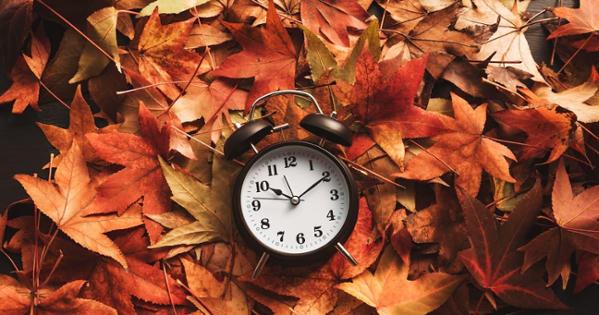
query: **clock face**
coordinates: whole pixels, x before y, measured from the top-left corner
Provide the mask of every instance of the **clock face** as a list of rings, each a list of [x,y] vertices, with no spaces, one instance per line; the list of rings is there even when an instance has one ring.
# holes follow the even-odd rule
[[[295,142],[290,144],[278,145],[266,150],[250,165],[240,183],[238,198],[240,217],[248,231],[259,244],[272,252],[284,255],[299,256],[314,253],[332,243],[345,229],[352,229],[346,225],[347,221],[355,220],[355,213],[350,213],[355,207],[351,177],[346,168],[331,155],[315,145]]]

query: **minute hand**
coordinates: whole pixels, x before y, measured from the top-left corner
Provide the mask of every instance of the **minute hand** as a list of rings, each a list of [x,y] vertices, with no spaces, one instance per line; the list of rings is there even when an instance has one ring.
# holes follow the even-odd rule
[[[324,180],[326,179],[326,176],[319,179],[319,180],[314,183],[309,187],[302,193],[298,196],[300,198],[316,186]]]

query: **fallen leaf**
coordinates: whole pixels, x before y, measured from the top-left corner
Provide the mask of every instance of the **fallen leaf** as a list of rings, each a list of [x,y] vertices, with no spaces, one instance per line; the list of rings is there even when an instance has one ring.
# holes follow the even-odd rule
[[[290,89],[295,87],[296,62],[297,54],[295,47],[289,35],[281,23],[272,0],[269,3],[266,26],[261,28],[253,28],[243,24],[222,22],[231,31],[234,38],[242,47],[243,51],[228,57],[217,69],[212,72],[213,75],[231,78],[254,78],[254,82],[247,99],[245,108],[247,112],[253,102],[262,95],[275,90]]]
[[[83,148],[82,152],[86,160],[90,161],[92,157],[92,153],[85,137],[86,134],[98,131],[90,107],[83,97],[80,86],[78,86],[73,99],[70,105],[71,109],[69,113],[69,128],[65,129],[52,125],[40,123],[37,124],[44,134],[51,145],[58,149],[61,154],[65,154],[71,147],[74,140],[80,148]]]
[[[440,272],[428,273],[416,280],[411,281],[407,279],[409,266],[400,261],[391,247],[387,247],[384,252],[374,274],[368,270],[351,281],[339,284],[336,287],[369,305],[376,308],[379,314],[427,314],[443,304],[456,288],[465,279],[461,276],[456,276]]]
[[[374,224],[372,215],[369,209],[365,198],[360,198],[358,219],[349,239],[345,242],[344,246],[353,257],[358,261],[358,265],[353,265],[344,257],[338,253],[329,261],[329,265],[336,278],[340,280],[352,278],[360,274],[376,261],[384,245],[384,240],[379,234]]]
[[[519,63],[503,65],[519,69],[532,74],[532,80],[539,82],[545,82],[538,70],[525,34],[531,21],[524,21],[520,15],[518,1],[513,1],[511,11],[498,0],[472,0],[468,11],[461,15],[456,23],[456,28],[461,29],[466,25],[470,26],[474,23],[480,25],[484,25],[493,24],[499,22],[498,27],[491,37],[481,45],[479,52],[470,57],[480,60],[484,60],[492,56],[491,61],[501,62],[502,61],[515,61]]]
[[[354,0],[343,0],[339,1],[321,0],[305,0],[300,2],[301,4],[300,10],[303,25],[315,34],[321,34],[334,44],[349,47],[349,38],[348,29],[361,30],[367,28],[364,22],[368,17],[368,13]]]
[[[27,37],[31,29],[31,24],[33,20],[32,12],[33,5],[33,1],[29,0],[13,0],[9,1],[3,1],[0,5],[0,29],[4,30],[0,44],[0,69],[8,70],[16,61],[20,54],[20,50],[24,44]]]
[[[556,297],[551,289],[546,287],[543,282],[542,274],[534,270],[521,273],[522,254],[515,250],[522,244],[542,205],[542,194],[539,180],[526,195],[504,224],[498,229],[493,214],[479,201],[471,197],[469,193],[458,191],[461,205],[463,210],[471,248],[460,252],[459,257],[477,283],[485,290],[491,291],[508,304],[526,309],[561,309],[565,307]]]
[[[597,4],[590,0],[580,0],[580,4],[579,8],[559,7],[553,8],[552,11],[558,17],[568,20],[569,23],[560,26],[551,33],[547,39],[551,39],[566,36],[579,35],[581,34],[592,33],[599,30],[599,12],[595,6]]]
[[[179,1],[161,0],[157,0],[150,3],[146,6],[140,11],[140,16],[148,16],[152,14],[155,9],[161,14],[177,14],[203,4],[211,0],[187,0]]]
[[[55,183],[28,175],[15,175],[15,179],[23,186],[38,208],[55,222],[58,228],[80,245],[94,252],[113,258],[123,266],[127,268],[127,263],[122,253],[113,241],[104,234],[110,231],[128,228],[142,224],[140,216],[127,214],[119,217],[115,215],[89,216],[100,213],[94,206],[95,188],[91,180],[79,146],[75,142],[71,148],[64,156],[56,171]]]
[[[232,187],[231,183],[238,169],[231,162],[225,161],[220,158],[216,158],[213,162],[213,171],[220,175],[214,176],[210,185],[202,184],[190,176],[175,170],[161,159],[162,170],[173,195],[172,199],[187,210],[197,221],[176,228],[165,234],[152,248],[168,246],[185,245],[196,245],[215,240],[230,241],[232,232],[231,227],[232,208],[230,195]]]
[[[167,124],[161,128],[156,118],[141,104],[139,108],[141,136],[126,133],[88,134],[87,139],[99,158],[110,163],[124,166],[124,168],[108,177],[97,189],[98,194],[94,205],[102,212],[111,212],[115,211],[120,214],[132,204],[143,197],[143,214],[159,214],[169,210],[168,189],[158,161],[158,155],[165,156],[171,151],[170,138],[171,127]],[[162,230],[160,225],[152,221],[143,219],[152,243],[156,242]]]
[[[494,113],[493,117],[500,123],[523,131],[527,134],[526,145],[521,148],[521,152],[520,159],[524,161],[537,157],[545,155],[547,151],[551,150],[549,157],[545,163],[550,163],[558,159],[567,149],[570,144],[573,140],[575,127],[572,115],[560,113],[541,107],[532,109],[516,110],[507,110]]]
[[[414,100],[424,74],[427,58],[423,57],[401,65],[399,60],[391,60],[378,63],[367,52],[363,53],[356,66],[356,81],[351,91],[352,111],[358,120],[367,128],[372,139],[401,167],[403,163],[405,152],[404,143],[399,139],[408,138],[417,138],[433,136],[447,129],[444,122],[448,117],[433,112],[429,112],[419,107],[414,105]]]
[[[32,36],[31,43],[31,56],[24,54],[18,58],[11,71],[10,76],[12,83],[11,87],[0,96],[0,104],[15,100],[13,105],[12,112],[16,114],[22,113],[29,106],[36,110],[41,110],[38,106],[38,102],[40,86],[40,79],[46,66],[50,51],[50,41],[38,31]]]
[[[594,186],[576,195],[573,194],[571,184],[563,162],[559,161],[552,192],[552,213],[556,226],[546,230],[520,249],[525,255],[523,270],[526,270],[543,258],[547,258],[545,265],[548,273],[548,285],[553,284],[561,274],[563,289],[568,284],[570,269],[570,258],[575,249],[583,250],[592,253],[599,254],[599,186]]]
[[[149,18],[138,38],[131,43],[137,42],[136,48],[137,58],[139,65],[139,73],[142,73],[150,82],[155,83],[169,82],[182,80],[188,82],[203,59],[199,54],[184,49],[188,37],[195,19],[190,19],[185,21],[177,22],[165,25],[162,24],[157,9],[155,9]],[[172,84],[162,84],[157,87],[173,100],[179,93],[177,88]]]
[[[0,283],[2,287],[0,294],[0,310],[5,314],[13,315],[28,313],[32,308],[38,314],[96,314],[103,315],[105,314],[116,315],[117,311],[112,308],[94,300],[81,298],[77,297],[85,281],[81,280],[73,281],[65,284],[61,287],[56,289],[44,287],[40,288],[36,293],[37,297],[35,307],[31,307],[33,302],[31,290],[13,278],[5,275],[0,275]]]
[[[439,257],[442,265],[448,265],[454,262],[458,252],[467,247],[467,233],[462,212],[460,208],[457,199],[446,189],[439,186],[441,185],[435,185],[435,195],[436,203],[409,216],[406,221],[406,228],[415,243],[439,243]]]
[[[118,12],[114,7],[110,6],[99,10],[87,17],[87,33],[90,39],[105,52],[111,56],[114,61],[117,68],[120,72],[120,63],[119,50],[117,44],[117,32],[116,34],[117,24]],[[69,81],[71,84],[79,82],[98,75],[102,72],[111,60],[106,57],[98,48],[88,42],[86,42],[78,62],[78,69],[74,76]]]
[[[405,172],[393,174],[395,176],[409,179],[430,180],[452,170],[448,166],[452,168],[458,175],[455,181],[457,186],[461,187],[472,195],[476,195],[479,190],[483,169],[493,176],[509,182],[516,182],[509,172],[509,165],[505,158],[516,160],[512,152],[505,146],[488,138],[482,134],[486,118],[486,104],[481,105],[474,109],[463,99],[452,93],[452,101],[455,120],[451,121],[452,131],[433,137],[435,143],[425,151],[413,158],[407,163]]]

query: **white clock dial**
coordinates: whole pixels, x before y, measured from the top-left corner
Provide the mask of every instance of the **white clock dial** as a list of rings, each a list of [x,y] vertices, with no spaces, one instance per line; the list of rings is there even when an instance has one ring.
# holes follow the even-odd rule
[[[339,234],[349,216],[351,195],[348,181],[339,165],[331,157],[320,151],[305,145],[290,144],[270,150],[256,160],[248,170],[241,185],[240,198],[241,215],[250,232],[261,245],[275,252],[287,255],[298,255],[311,253],[326,245]]]

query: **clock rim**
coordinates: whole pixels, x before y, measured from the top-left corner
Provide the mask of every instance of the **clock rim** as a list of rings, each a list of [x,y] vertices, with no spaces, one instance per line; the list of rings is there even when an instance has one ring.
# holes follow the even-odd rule
[[[272,144],[261,150],[247,162],[237,176],[233,192],[233,208],[234,220],[240,233],[243,238],[254,250],[268,253],[273,260],[280,261],[292,264],[297,263],[315,262],[323,260],[329,257],[335,250],[335,244],[338,242],[342,244],[348,239],[352,232],[357,221],[359,200],[357,186],[350,170],[348,166],[327,150],[313,143],[305,141],[298,140]],[[328,157],[338,166],[348,185],[349,191],[349,205],[347,217],[339,232],[325,244],[319,248],[305,253],[286,253],[274,250],[266,246],[252,233],[250,228],[244,218],[242,213],[241,196],[241,189],[243,182],[252,166],[263,156],[269,152],[290,145],[296,145],[308,147],[317,151]]]

